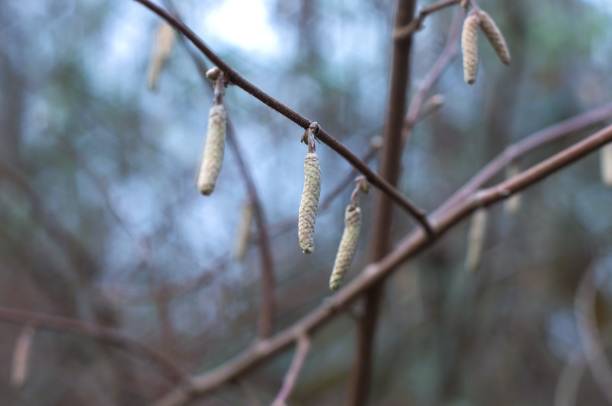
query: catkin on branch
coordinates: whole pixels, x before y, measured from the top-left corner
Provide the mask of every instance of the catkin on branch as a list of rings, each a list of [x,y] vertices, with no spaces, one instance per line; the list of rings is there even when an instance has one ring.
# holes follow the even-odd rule
[[[603,147],[600,154],[601,160],[601,174],[603,183],[607,186],[612,186],[612,144],[608,144]]]
[[[351,264],[357,248],[361,223],[361,211],[359,207],[348,205],[345,211],[345,226],[336,256],[333,270],[329,282],[329,286],[332,291],[336,291],[340,286],[344,276],[350,268]]]
[[[473,215],[468,234],[468,243],[466,259],[466,269],[471,272],[475,271],[479,266],[482,254],[487,223],[487,213],[486,209],[482,208],[475,211]]]
[[[29,362],[33,338],[35,330],[31,325],[27,325],[22,330],[17,339],[14,350],[11,373],[11,384],[16,387],[21,387],[27,378]]]
[[[210,195],[213,191],[215,187],[216,181],[221,169],[224,155],[224,151],[226,128],[227,117],[225,109],[223,105],[213,105],[210,110],[207,135],[203,152],[203,156],[198,177],[197,184],[199,191],[204,195]]]
[[[488,40],[494,49],[502,63],[509,65],[511,61],[511,57],[509,49],[505,39],[501,31],[491,16],[487,12],[480,10],[478,14],[480,18],[480,25]]]
[[[320,168],[317,155],[313,152],[307,152],[304,163],[304,186],[301,198],[298,220],[298,231],[299,245],[304,253],[312,253],[314,250],[314,238],[315,224],[319,201],[321,184],[320,175]]]
[[[461,39],[463,59],[464,79],[466,83],[471,84],[475,83],[478,67],[478,35],[479,19],[478,14],[471,12],[464,22]]]
[[[243,206],[241,218],[236,237],[236,242],[234,252],[234,256],[236,260],[241,261],[244,259],[248,246],[251,231],[251,227],[253,215],[253,207],[251,203],[248,203]]]
[[[154,43],[148,71],[148,87],[152,90],[156,89],[159,76],[171,53],[175,38],[175,33],[173,28],[167,22],[162,22],[156,34],[156,38]]]

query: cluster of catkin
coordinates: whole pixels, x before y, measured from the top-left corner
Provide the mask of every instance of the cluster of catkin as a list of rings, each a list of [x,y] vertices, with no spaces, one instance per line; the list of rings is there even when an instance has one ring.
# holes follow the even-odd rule
[[[479,9],[471,11],[465,19],[463,27],[461,40],[463,57],[463,61],[464,79],[467,84],[475,84],[478,68],[478,30],[482,30],[503,64],[509,65],[511,61],[510,53],[505,38],[495,22],[489,14],[482,10]]]
[[[207,72],[207,77],[215,82],[215,96],[213,105],[209,112],[208,128],[201,162],[197,180],[197,187],[201,194],[206,195],[210,195],[214,190],[218,176],[221,170],[224,154],[227,120],[227,116],[225,108],[223,104],[223,78],[218,68],[213,68]]]
[[[306,130],[303,140],[309,147],[304,162],[304,182],[298,216],[298,240],[301,250],[307,254],[314,252],[315,246],[314,238],[316,217],[318,210],[321,186],[321,174],[319,161],[315,151],[314,134],[318,128],[318,124],[314,123]],[[329,283],[330,290],[336,291],[340,286],[344,276],[350,268],[352,261],[357,249],[361,223],[361,210],[358,203],[359,193],[367,193],[367,181],[362,177],[358,177],[355,189],[352,194],[350,204],[346,207],[344,219],[344,230],[339,245]]]

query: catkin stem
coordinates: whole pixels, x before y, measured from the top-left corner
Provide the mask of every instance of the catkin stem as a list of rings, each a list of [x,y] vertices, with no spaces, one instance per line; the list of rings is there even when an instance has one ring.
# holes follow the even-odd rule
[[[197,186],[200,192],[204,195],[210,195],[213,191],[215,187],[216,181],[221,170],[224,154],[226,127],[227,117],[225,109],[222,104],[216,104],[211,107],[209,115],[208,130],[197,182]]]
[[[464,22],[461,39],[463,59],[464,79],[467,84],[474,84],[476,79],[478,68],[478,37],[479,17],[476,12],[471,12],[467,17]]]
[[[344,276],[350,268],[354,256],[357,249],[361,223],[361,212],[360,208],[351,204],[346,207],[345,214],[345,226],[336,256],[333,270],[330,277],[329,286],[332,291],[336,291],[340,286]]]
[[[307,152],[304,162],[304,186],[299,209],[298,222],[298,233],[299,245],[304,253],[312,253],[314,250],[314,238],[315,224],[320,195],[320,190],[321,186],[319,161],[315,152]]]
[[[481,10],[477,12],[480,19],[480,25],[488,40],[503,64],[509,65],[511,61],[511,57],[509,49],[505,39],[501,31],[491,16],[486,11]]]

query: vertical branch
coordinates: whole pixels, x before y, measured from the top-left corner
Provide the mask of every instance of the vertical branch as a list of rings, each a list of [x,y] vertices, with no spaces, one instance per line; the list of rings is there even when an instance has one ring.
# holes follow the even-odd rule
[[[402,130],[406,105],[406,96],[410,73],[410,53],[412,42],[412,35],[404,38],[398,38],[394,40],[391,67],[391,76],[384,133],[384,142],[382,147],[379,173],[390,185],[396,185],[400,174],[400,168],[402,137]],[[365,311],[358,325],[357,347],[355,355],[353,374],[349,396],[349,404],[355,406],[366,405],[369,393],[372,370],[373,347],[380,303],[383,292],[383,286],[381,282],[370,288],[365,298]],[[376,261],[382,258],[388,251],[391,243],[392,201],[388,196],[379,193],[374,216],[374,228],[372,236],[371,260]],[[416,0],[399,0],[394,27],[398,29],[412,21],[414,15]]]

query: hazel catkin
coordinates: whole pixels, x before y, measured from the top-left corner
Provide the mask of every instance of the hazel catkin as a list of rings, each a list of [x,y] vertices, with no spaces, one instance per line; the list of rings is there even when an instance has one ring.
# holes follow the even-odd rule
[[[149,66],[147,79],[149,90],[156,90],[159,76],[171,53],[175,38],[175,33],[173,28],[167,22],[162,22],[157,31]]]
[[[224,151],[226,128],[227,117],[225,109],[222,104],[212,105],[209,113],[209,117],[207,135],[203,152],[203,157],[201,163],[197,182],[197,186],[200,192],[204,195],[210,195],[214,190],[217,178],[221,170],[224,155]]]
[[[312,253],[314,250],[314,238],[315,224],[319,201],[321,184],[320,175],[320,169],[318,157],[315,152],[307,152],[304,162],[304,185],[299,209],[298,222],[298,233],[299,245],[304,253]]]
[[[243,261],[247,251],[251,234],[251,228],[253,217],[253,213],[254,209],[252,203],[248,203],[243,206],[242,210],[241,217],[236,236],[236,240],[234,250],[234,258],[239,261]]]
[[[602,148],[600,153],[601,161],[601,174],[604,185],[612,187],[612,143],[606,145]]]
[[[329,286],[332,291],[336,291],[340,286],[344,276],[350,268],[351,264],[357,248],[361,223],[361,211],[359,207],[348,205],[345,211],[345,226],[338,249],[332,273],[330,277]]]
[[[477,13],[480,19],[480,26],[485,35],[497,54],[502,63],[506,65],[509,65],[511,61],[511,57],[509,49],[505,39],[501,31],[491,16],[486,12],[481,10]]]
[[[468,234],[468,243],[465,266],[469,272],[473,272],[477,270],[480,264],[484,244],[485,232],[486,232],[488,212],[483,208],[478,208],[473,215]]]
[[[469,84],[475,83],[478,69],[478,37],[479,17],[477,13],[471,12],[465,20],[463,25],[461,42],[462,47],[464,78],[465,82]]]

